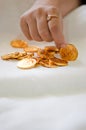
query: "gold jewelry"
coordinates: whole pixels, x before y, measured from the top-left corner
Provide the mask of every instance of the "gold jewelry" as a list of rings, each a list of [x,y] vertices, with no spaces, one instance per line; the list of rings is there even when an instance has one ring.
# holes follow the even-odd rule
[[[52,18],[59,18],[59,16],[57,15],[48,15],[47,18],[48,23],[51,19],[52,21]]]

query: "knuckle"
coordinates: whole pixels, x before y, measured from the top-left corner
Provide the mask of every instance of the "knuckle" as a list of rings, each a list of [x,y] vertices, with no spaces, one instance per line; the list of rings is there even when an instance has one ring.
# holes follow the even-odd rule
[[[20,21],[23,22],[24,22],[24,21],[28,23],[28,22],[32,22],[33,14],[33,12],[28,12],[24,13],[21,17],[20,15]]]
[[[40,41],[41,40],[39,36],[34,33],[31,34],[33,35],[31,35],[33,40],[38,41]]]
[[[43,12],[43,7],[40,7],[36,9],[35,8],[34,13],[35,15],[40,16],[42,15],[44,11]]]
[[[48,9],[49,12],[56,13],[58,12],[57,8],[53,6],[50,6]]]
[[[38,37],[33,34],[32,36],[33,40],[34,40],[38,41]]]
[[[39,37],[35,37],[34,40],[37,41],[42,41]]]
[[[40,33],[40,37],[41,35],[42,39],[48,42],[52,41],[51,37],[50,37],[48,32],[45,30],[41,30]]]
[[[45,29],[41,29],[40,32],[41,35],[45,37],[47,36],[47,33]]]
[[[34,38],[36,37],[33,32],[30,33],[32,34],[30,34],[32,38],[32,39],[36,39]]]
[[[33,17],[33,12],[29,12],[26,16],[26,20],[27,22],[31,22]]]
[[[24,26],[26,22],[25,23],[25,18],[22,14],[22,16],[20,16],[20,22],[19,20],[21,28],[23,28],[23,26]]]
[[[56,24],[52,24],[50,27],[51,32],[55,32],[57,29],[57,25]]]
[[[25,18],[23,14],[21,17],[20,15],[20,23],[24,22],[25,20]]]

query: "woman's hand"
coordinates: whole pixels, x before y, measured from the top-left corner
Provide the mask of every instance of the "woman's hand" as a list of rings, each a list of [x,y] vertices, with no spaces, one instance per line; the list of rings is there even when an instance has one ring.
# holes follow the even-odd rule
[[[21,28],[26,37],[30,40],[41,41],[46,41],[48,42],[55,41],[57,47],[59,48],[65,46],[66,43],[65,42],[63,32],[63,26],[62,17],[60,12],[58,8],[56,8],[56,6],[50,4],[49,6],[49,4],[43,5],[35,4],[37,5],[33,5],[31,9],[30,9],[21,16],[21,18],[20,22]],[[52,17],[51,20],[48,21],[47,19],[48,15],[54,16],[53,15],[57,17]]]

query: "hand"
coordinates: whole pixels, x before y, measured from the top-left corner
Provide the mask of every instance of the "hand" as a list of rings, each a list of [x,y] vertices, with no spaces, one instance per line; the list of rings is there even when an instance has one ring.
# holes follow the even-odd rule
[[[63,26],[62,17],[60,13],[59,8],[58,10],[55,6],[49,5],[36,5],[34,6],[22,15],[20,19],[20,25],[22,30],[25,35],[29,40],[42,41],[46,41],[48,42],[55,41],[57,47],[59,48],[65,46],[66,43],[65,42],[63,32]],[[47,16],[50,15],[55,15],[58,17],[54,17],[49,21],[47,21]]]

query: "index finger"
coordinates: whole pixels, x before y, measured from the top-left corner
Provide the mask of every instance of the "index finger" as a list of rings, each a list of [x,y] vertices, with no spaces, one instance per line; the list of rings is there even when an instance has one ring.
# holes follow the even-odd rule
[[[48,26],[51,33],[52,37],[55,42],[57,47],[59,48],[65,46],[65,39],[63,33],[63,27],[61,19],[59,17],[57,18],[58,17],[54,17],[49,21],[48,22]]]

